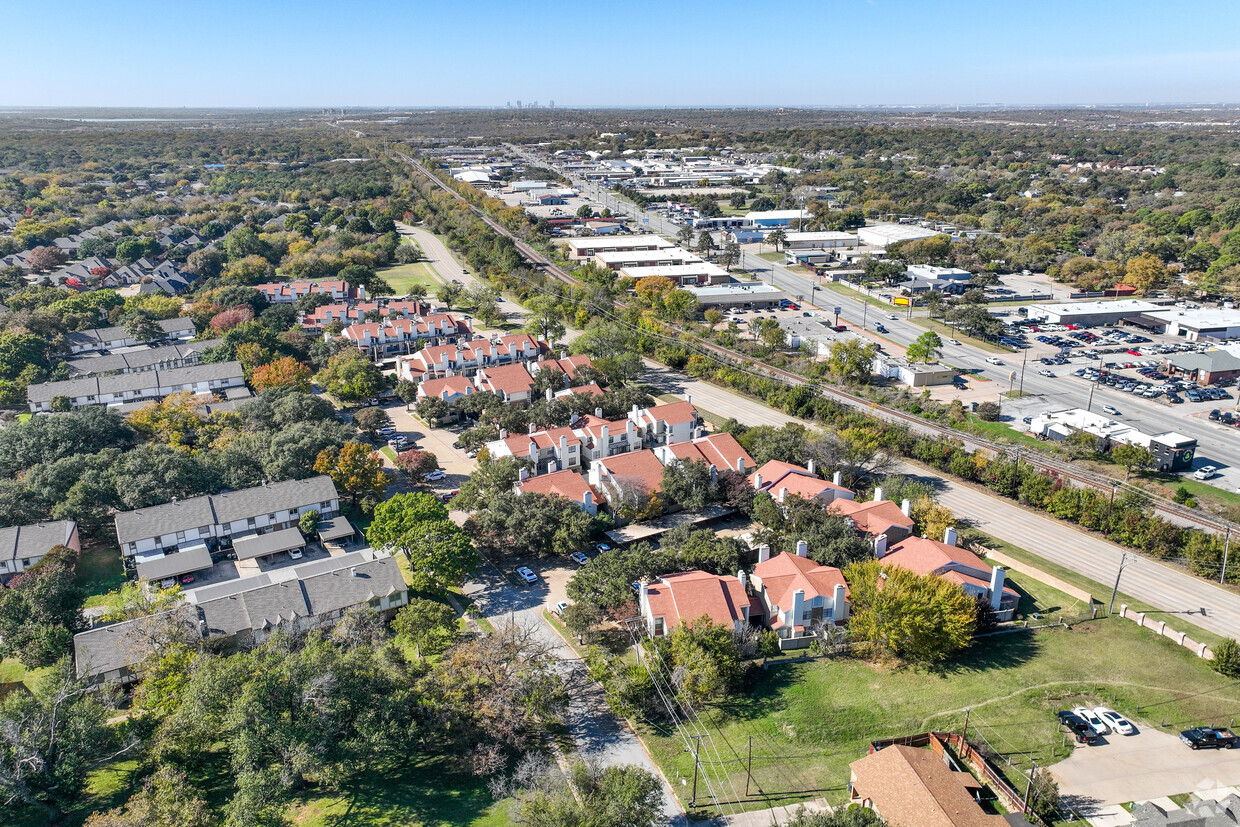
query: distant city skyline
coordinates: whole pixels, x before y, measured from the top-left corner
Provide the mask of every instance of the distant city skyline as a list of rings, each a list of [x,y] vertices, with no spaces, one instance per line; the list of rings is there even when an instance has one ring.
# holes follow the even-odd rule
[[[109,4],[64,0],[58,3],[18,5],[8,11],[0,39],[12,82],[0,92],[0,106],[201,107],[515,107],[517,99],[557,109],[762,106],[833,107],[902,106],[943,107],[1236,103],[1240,51],[1216,35],[1240,30],[1240,4],[1215,0],[1170,4],[1151,0],[1015,3],[951,0],[931,4],[912,0],[787,0],[774,8],[728,0],[664,3],[636,0],[620,7],[553,0],[531,5],[485,0],[464,5],[315,0],[197,4],[126,0]]]

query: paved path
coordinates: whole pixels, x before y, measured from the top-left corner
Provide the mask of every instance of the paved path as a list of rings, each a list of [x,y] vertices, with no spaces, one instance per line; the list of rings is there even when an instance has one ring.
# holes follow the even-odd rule
[[[590,679],[586,669],[572,650],[541,616],[549,597],[547,585],[542,581],[528,588],[516,588],[492,566],[485,564],[475,582],[466,585],[465,592],[494,625],[505,622],[509,619],[533,629],[562,661],[562,670],[568,682],[571,699],[566,724],[580,755],[609,765],[632,764],[646,769],[662,780],[662,775],[648,755],[638,737],[618,721],[607,705],[601,687]],[[675,825],[688,824],[671,790],[663,783],[664,811],[668,823]]]
[[[1103,584],[1108,592],[1095,597],[1107,602],[1123,549],[1115,544],[1038,513],[1026,509],[1012,501],[972,487],[941,478],[913,465],[901,464],[898,472],[921,477],[934,484],[944,505],[985,532]],[[1192,575],[1141,556],[1124,570],[1121,591],[1159,610],[1158,619],[1165,619],[1175,629],[1177,617],[1222,636],[1235,637],[1240,629],[1240,596]],[[743,424],[780,426],[790,422],[804,422],[722,388],[671,371],[650,361],[648,380],[661,390],[690,397],[695,404],[714,414],[734,417]]]

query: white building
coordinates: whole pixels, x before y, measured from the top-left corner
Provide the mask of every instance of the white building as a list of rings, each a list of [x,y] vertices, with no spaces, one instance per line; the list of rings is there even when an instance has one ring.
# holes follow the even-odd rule
[[[828,249],[845,249],[854,248],[859,245],[859,237],[855,234],[846,232],[826,231],[819,232],[787,232],[784,246],[787,250]]]
[[[865,245],[884,249],[889,245],[900,242],[929,238],[945,234],[935,230],[909,225],[884,223],[866,227],[860,228],[857,234],[861,243]]]
[[[1032,320],[1044,320],[1053,324],[1075,324],[1084,326],[1105,325],[1115,324],[1126,317],[1149,313],[1163,309],[1161,305],[1142,300],[1132,299],[1119,299],[1104,301],[1090,301],[1074,303],[1051,303],[1031,305],[1027,308],[1028,318]]]
[[[1169,308],[1146,313],[1147,316],[1166,322],[1166,334],[1182,336],[1188,341],[1196,341],[1203,337],[1218,339],[1227,339],[1240,338],[1240,310],[1220,308],[1183,309],[1179,308]]]

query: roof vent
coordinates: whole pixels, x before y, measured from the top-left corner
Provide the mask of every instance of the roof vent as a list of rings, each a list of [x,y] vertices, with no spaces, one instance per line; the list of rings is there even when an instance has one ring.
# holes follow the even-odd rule
[[[354,577],[358,577],[360,576],[356,567],[350,567],[350,576]]]

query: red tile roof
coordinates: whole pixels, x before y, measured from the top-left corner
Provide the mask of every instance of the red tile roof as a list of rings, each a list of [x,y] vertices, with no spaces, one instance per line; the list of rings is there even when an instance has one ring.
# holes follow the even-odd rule
[[[531,442],[539,450],[559,446],[561,437],[566,437],[568,446],[580,445],[581,441],[568,426],[549,430],[536,432],[532,434],[523,434],[509,437],[503,440],[513,455],[519,457],[528,456]]]
[[[970,773],[951,771],[933,750],[893,744],[850,764],[853,777],[854,798],[870,800],[874,809],[890,827],[1005,827],[1008,823],[1002,816],[986,814],[973,798],[972,791],[980,787]]]
[[[656,406],[646,409],[644,420],[650,423],[663,421],[670,425],[678,424],[696,421],[697,410],[690,402],[683,401]]]
[[[663,465],[652,450],[646,449],[595,460],[593,461],[602,466],[616,480],[633,480],[639,482],[649,493],[658,493],[661,489]]]
[[[793,595],[799,589],[804,590],[804,599],[808,601],[820,595],[833,600],[835,585],[845,585],[847,597],[847,585],[840,570],[836,568],[822,565],[792,553],[785,552],[755,565],[753,571],[765,588],[769,604],[778,606],[783,611],[789,611],[793,605]]]
[[[418,385],[418,393],[425,397],[436,397],[441,399],[458,395],[470,395],[476,390],[468,378],[461,376],[453,376],[429,380]]]
[[[648,587],[648,600],[652,616],[662,616],[668,631],[683,623],[693,623],[705,616],[713,624],[731,627],[736,621],[745,619],[745,609],[749,610],[749,617],[763,613],[760,604],[756,605],[735,576],[719,576],[700,571],[690,571],[682,573],[666,575]]]
[[[528,392],[533,388],[534,381],[524,363],[483,368],[479,373],[479,386],[497,392],[501,392],[512,395]]]
[[[572,378],[580,368],[592,366],[592,362],[587,355],[575,355],[564,359],[545,359],[535,364],[536,371],[549,370],[557,370]]]
[[[557,392],[556,396],[571,394],[584,394],[592,397],[601,396],[606,392],[595,382],[570,388]]]
[[[759,474],[763,482],[760,489],[776,495],[780,487],[789,487],[789,494],[796,494],[804,498],[811,498],[827,490],[851,493],[851,490],[827,480],[822,480],[801,466],[772,459],[748,476],[749,481],[752,486]],[[805,478],[817,482],[804,482]],[[799,481],[796,477],[804,478]]]
[[[562,470],[552,473],[529,478],[519,484],[522,493],[533,493],[560,496],[576,503],[582,503],[587,492],[591,494],[595,503],[600,502],[600,498],[588,483],[584,477],[571,470]]]
[[[685,443],[677,443],[669,446],[671,453],[680,460],[699,461],[715,466],[719,470],[737,470],[738,461],[744,459],[744,468],[752,468],[756,463],[752,458],[730,433],[717,433]]]
[[[988,572],[992,568],[975,554],[965,549],[926,538],[914,536],[888,547],[887,553],[881,558],[884,564],[896,565],[921,574],[932,574],[944,566],[955,563]]]
[[[828,505],[827,510],[832,513],[851,518],[856,528],[868,534],[877,535],[885,533],[892,527],[900,527],[910,531],[913,526],[913,520],[904,514],[899,506],[889,500],[858,502],[843,499],[834,501]]]

